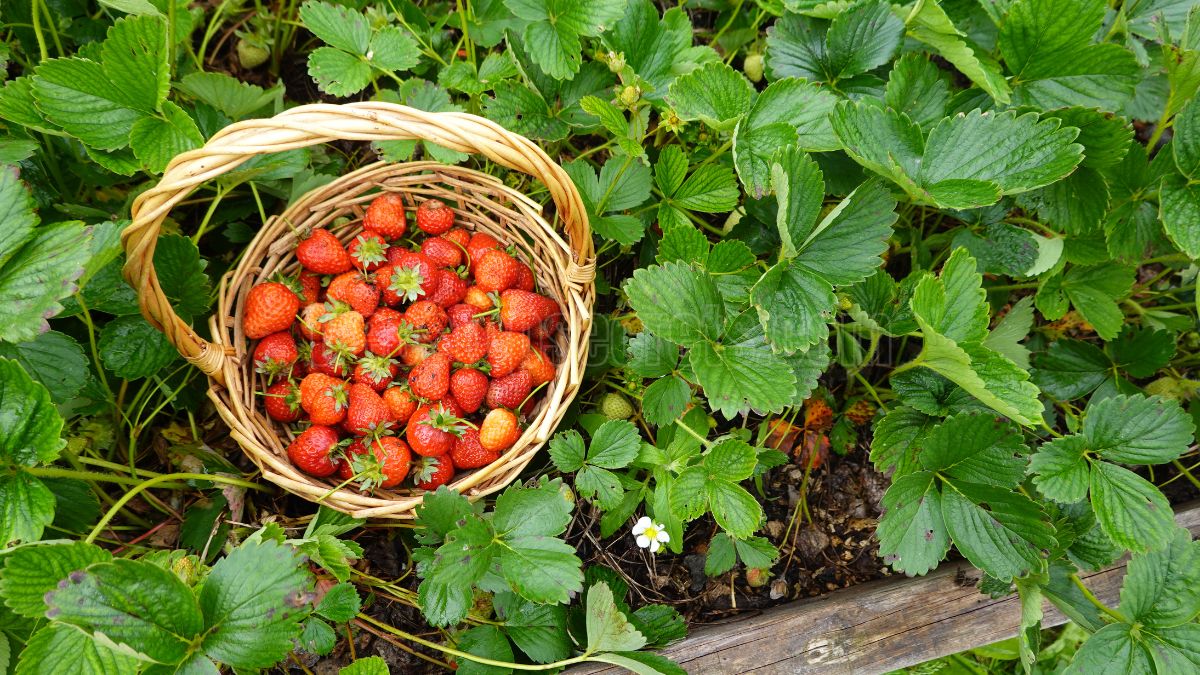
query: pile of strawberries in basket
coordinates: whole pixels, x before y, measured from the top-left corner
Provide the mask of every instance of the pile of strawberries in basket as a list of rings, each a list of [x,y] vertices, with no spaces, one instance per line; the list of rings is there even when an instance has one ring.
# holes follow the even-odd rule
[[[457,471],[482,467],[497,460],[521,435],[519,416],[533,407],[538,391],[555,377],[556,367],[547,354],[562,314],[556,301],[535,292],[533,271],[490,235],[455,227],[455,211],[436,199],[424,200],[415,210],[415,229],[409,229],[405,196],[387,191],[369,204],[361,229],[345,247],[330,231],[315,228],[294,252],[303,269],[294,277],[256,284],[245,299],[242,324],[245,337],[257,341],[253,358],[262,383],[264,407],[269,416],[300,431],[287,449],[290,462],[309,475],[358,482],[362,490],[396,487],[410,476],[415,487],[430,490],[451,480]]]

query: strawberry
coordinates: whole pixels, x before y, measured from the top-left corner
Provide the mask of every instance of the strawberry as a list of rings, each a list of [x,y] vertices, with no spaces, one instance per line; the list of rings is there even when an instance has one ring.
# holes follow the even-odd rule
[[[466,281],[451,270],[439,269],[434,272],[437,281],[437,285],[434,291],[425,298],[444,308],[462,302],[466,295],[468,285]]]
[[[494,308],[494,302],[491,296],[485,291],[478,286],[472,286],[467,289],[463,302],[475,308],[480,312],[485,312]]]
[[[444,268],[456,267],[462,263],[464,252],[457,244],[443,237],[429,237],[420,245],[421,252],[439,267]]]
[[[411,302],[423,296],[427,296],[436,290],[439,279],[434,273],[437,268],[433,261],[423,254],[394,246],[388,249],[388,262],[392,269],[384,280],[377,279],[377,285],[391,293],[385,299],[398,298],[394,304],[405,301]]]
[[[622,419],[627,419],[633,415],[634,411],[632,404],[623,396],[619,393],[615,392],[609,392],[601,399],[600,412],[606,417],[611,420]]]
[[[518,370],[503,377],[493,379],[489,385],[486,397],[486,402],[489,408],[504,408],[515,409],[521,406],[532,389],[532,378],[528,372]]]
[[[291,370],[299,355],[295,341],[291,333],[287,331],[281,331],[262,338],[258,343],[254,351],[253,359],[256,372],[265,374],[270,382],[276,377],[285,374]]]
[[[411,461],[411,452],[409,446],[402,440],[389,436],[383,436],[369,441],[370,453],[366,452],[368,446],[361,441],[356,441],[347,448],[346,454],[348,461],[338,467],[339,476],[346,480],[358,475],[361,489],[369,492],[378,487],[389,488],[398,485],[407,477]]]
[[[455,328],[439,342],[438,349],[446,353],[454,360],[466,364],[473,364],[487,356],[488,340],[485,329],[478,323],[471,321]]]
[[[404,317],[402,313],[388,307],[380,307],[367,323],[367,349],[376,354],[391,357],[398,355],[406,344],[417,342],[413,327]]]
[[[440,235],[453,227],[455,216],[454,211],[438,199],[429,199],[419,204],[416,211],[416,223],[418,228],[430,235]]]
[[[474,270],[476,285],[486,292],[498,292],[511,288],[517,279],[519,262],[503,250],[493,249],[485,252],[475,265]]]
[[[489,389],[489,381],[486,375],[479,370],[472,368],[463,368],[455,371],[450,377],[449,384],[449,390],[464,412],[470,414],[478,411]]]
[[[457,436],[461,435],[466,427],[458,417],[454,415],[441,404],[431,406],[420,406],[409,419],[406,428],[406,436],[413,451],[422,456],[441,456],[449,452]]]
[[[438,457],[423,457],[413,464],[412,473],[414,484],[417,488],[428,491],[432,491],[452,480],[455,474],[455,467],[449,455]]]
[[[440,351],[430,355],[412,369],[408,377],[409,388],[416,396],[431,400],[438,400],[449,390],[451,358]]]
[[[499,458],[499,452],[485,449],[480,443],[480,432],[474,429],[467,429],[455,442],[454,446],[450,452],[450,456],[456,467],[460,469],[470,469],[485,466]]]
[[[243,332],[248,339],[261,339],[272,333],[289,330],[300,307],[300,300],[294,292],[285,285],[277,282],[267,282],[253,286],[246,297],[242,318]]]
[[[370,350],[358,361],[353,373],[353,382],[366,384],[377,391],[383,391],[391,382],[399,371],[399,365],[395,360],[386,356],[373,354]]]
[[[348,399],[345,381],[322,373],[311,373],[302,380],[300,385],[301,405],[308,414],[314,424],[330,426],[338,424],[345,418]]]
[[[389,240],[401,238],[407,231],[406,199],[401,193],[391,192],[385,192],[373,200],[367,209],[363,221],[363,226],[365,230],[376,233]]]
[[[364,232],[351,241],[347,249],[354,267],[362,271],[370,272],[375,270],[387,261],[386,253],[388,246],[383,237],[373,232]]]
[[[428,356],[434,352],[433,348],[429,345],[419,343],[406,345],[401,349],[400,358],[403,365],[410,367],[414,367],[424,361]]]
[[[502,248],[499,242],[495,238],[488,234],[481,232],[477,232],[472,234],[466,246],[468,257],[468,262],[473,272],[478,262],[487,250]]]
[[[392,419],[398,424],[402,425],[406,423],[418,406],[416,400],[408,390],[398,385],[385,390],[382,396],[384,403],[388,406]]]
[[[441,237],[455,244],[464,255],[471,237],[471,233],[464,229],[456,227],[441,235]]]
[[[554,364],[542,349],[531,346],[530,350],[519,366],[519,370],[529,374],[533,387],[552,381],[556,374],[556,368]]]
[[[438,402],[446,412],[455,417],[460,418],[465,414],[461,406],[453,396],[452,394],[448,393]],[[467,428],[465,424],[460,426]]]
[[[352,269],[352,261],[350,256],[339,240],[331,233],[323,229],[314,229],[309,236],[296,247],[296,257],[303,266],[307,269],[320,274],[340,274]]]
[[[269,417],[277,421],[287,423],[296,422],[302,415],[302,410],[300,406],[300,394],[299,389],[294,382],[287,380],[282,380],[268,387],[265,393],[264,407]]]
[[[517,266],[517,275],[512,287],[519,290],[528,291],[532,292],[535,288],[535,278],[530,267],[523,262],[518,261]]]
[[[357,357],[362,355],[365,351],[366,346],[365,327],[363,316],[359,312],[351,310],[336,314],[325,322],[323,329],[323,342],[329,348],[343,355]]]
[[[528,353],[530,346],[529,338],[521,333],[503,331],[494,335],[490,340],[487,353],[487,360],[490,366],[490,374],[493,379],[503,377],[517,369]]]
[[[479,445],[486,450],[497,452],[502,452],[512,446],[520,436],[521,431],[515,414],[507,409],[497,408],[489,412],[482,423],[479,430]]]
[[[287,448],[288,459],[300,470],[313,476],[322,477],[330,476],[338,469],[331,456],[339,441],[337,430],[325,425],[314,424],[295,438]]]
[[[392,418],[390,410],[379,395],[371,386],[359,383],[350,384],[348,398],[349,402],[343,425],[346,430],[357,435],[377,434],[386,428],[392,426]]]
[[[310,303],[302,309],[298,320],[300,333],[306,338],[310,340],[315,340],[321,336],[323,327],[323,320],[330,311],[323,303]]]
[[[322,287],[320,275],[310,271],[302,269],[299,274],[297,282],[301,291],[300,295],[303,303],[308,304],[316,303],[320,302]]]
[[[311,372],[316,372],[343,379],[348,378],[351,373],[350,367],[352,363],[351,359],[326,346],[322,341],[312,345],[310,354]]]
[[[403,317],[417,330],[415,337],[419,342],[430,343],[438,339],[448,323],[448,317],[444,309],[434,303],[427,300],[419,300],[408,307]]]
[[[525,332],[553,316],[559,314],[559,307],[555,301],[545,296],[535,293],[514,289],[510,289],[501,292],[501,305],[499,314],[502,326],[508,331]]]
[[[531,341],[537,343],[544,348],[549,345],[552,341],[560,319],[560,315],[556,313],[547,317],[540,322],[528,331]]]
[[[468,323],[475,323],[479,325],[480,321],[474,317],[481,310],[465,303],[460,303],[447,308],[448,322],[451,329],[455,329]]]
[[[380,290],[361,272],[354,271],[345,273],[336,277],[331,281],[327,291],[327,296],[330,300],[339,301],[348,305],[365,318],[369,318],[373,314],[380,302]]]

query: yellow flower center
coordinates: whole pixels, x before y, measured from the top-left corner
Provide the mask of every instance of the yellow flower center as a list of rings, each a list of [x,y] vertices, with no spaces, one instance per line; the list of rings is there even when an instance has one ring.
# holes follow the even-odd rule
[[[646,528],[642,534],[650,540],[656,540],[660,531],[653,525]]]

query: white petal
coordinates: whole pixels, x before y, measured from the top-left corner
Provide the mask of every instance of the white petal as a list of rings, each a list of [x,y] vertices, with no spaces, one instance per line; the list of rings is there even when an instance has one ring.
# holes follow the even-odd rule
[[[637,535],[636,542],[639,547],[646,548],[651,546],[652,544],[651,540],[647,537],[643,535]]]
[[[649,549],[651,553],[657,553],[661,547],[661,543],[657,540],[649,542]]]
[[[650,518],[644,516],[635,523],[633,530],[633,534],[638,535],[642,534],[647,528],[651,527],[653,523]]]
[[[658,534],[657,539],[659,542],[666,543],[670,541],[670,535],[665,531],[660,530]]]

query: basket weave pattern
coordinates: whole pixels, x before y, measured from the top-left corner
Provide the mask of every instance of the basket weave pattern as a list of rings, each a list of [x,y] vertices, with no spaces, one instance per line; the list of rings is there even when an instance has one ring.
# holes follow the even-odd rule
[[[359,517],[410,518],[423,493],[412,490],[377,491],[369,495],[300,473],[287,459],[286,448],[292,434],[264,414],[258,390],[263,387],[253,370],[251,345],[241,332],[241,309],[250,287],[276,273],[293,273],[299,268],[293,254],[297,239],[317,227],[326,227],[346,243],[360,227],[367,204],[383,190],[404,192],[414,204],[435,196],[456,209],[456,222],[470,230],[487,232],[508,245],[532,268],[540,292],[559,301],[564,323],[556,338],[558,374],[545,390],[521,438],[497,462],[459,477],[450,485],[472,498],[502,489],[518,475],[555,428],[578,389],[587,357],[594,288],[594,253],[583,203],[568,175],[535,144],[485,119],[462,113],[429,113],[391,104],[370,102],[341,105],[301,106],[271,118],[237,123],[216,134],[204,147],[175,157],[158,185],[139,196],[133,206],[133,222],[121,236],[128,256],[124,274],[137,291],[144,316],[167,336],[185,358],[210,376],[209,396],[237,442],[271,482],[301,496]],[[159,285],[152,261],[159,228],[171,209],[202,183],[228,172],[255,156],[337,140],[376,141],[426,139],[458,151],[483,155],[497,164],[529,174],[543,182],[555,204],[557,229],[542,216],[540,205],[485,173],[431,162],[377,163],[352,172],[304,195],[278,216],[270,218],[231,271],[220,281],[217,312],[210,320],[211,343],[176,316]]]

